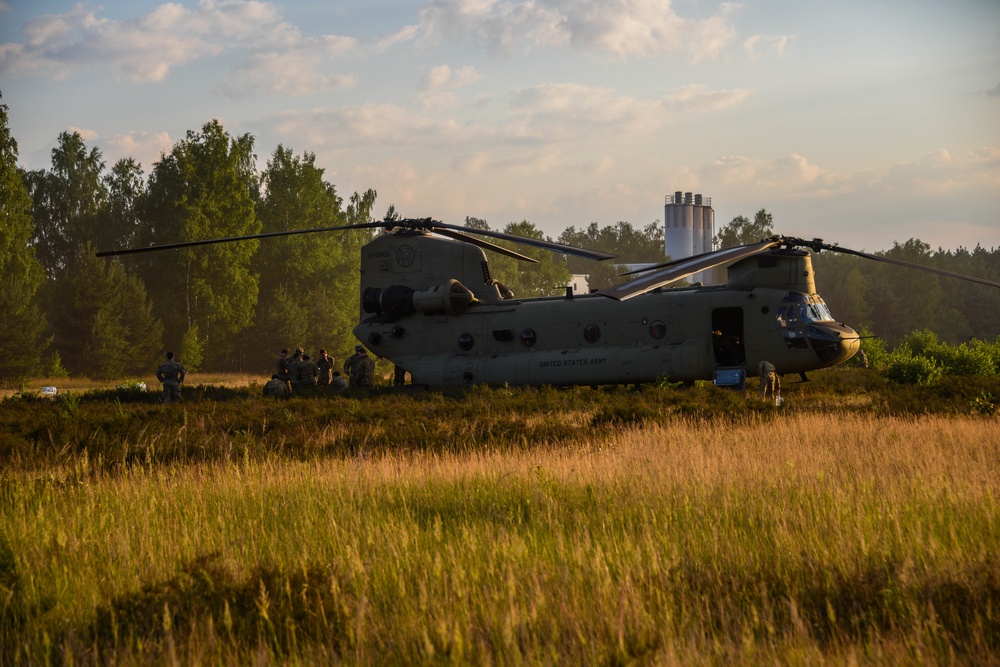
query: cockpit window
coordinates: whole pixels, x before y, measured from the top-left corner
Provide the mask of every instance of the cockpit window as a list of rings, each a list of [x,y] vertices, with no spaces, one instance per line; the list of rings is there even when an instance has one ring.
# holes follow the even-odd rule
[[[833,321],[833,317],[827,306],[819,296],[809,296],[799,293],[789,293],[784,299],[776,315],[777,321],[781,327],[796,328],[802,325],[814,322]]]

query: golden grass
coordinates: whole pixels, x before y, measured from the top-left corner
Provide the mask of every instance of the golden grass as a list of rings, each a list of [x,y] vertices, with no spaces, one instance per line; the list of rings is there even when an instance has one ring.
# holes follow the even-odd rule
[[[86,662],[153,662],[340,661],[363,664],[431,662],[716,664],[723,661],[851,664],[858,661],[884,664],[1000,660],[996,595],[1000,590],[1000,433],[996,420],[965,417],[879,418],[861,415],[795,415],[788,418],[704,421],[680,419],[562,445],[449,454],[411,452],[297,462],[279,459],[195,466],[135,467],[119,475],[69,476],[23,473],[0,494],[0,535],[14,557],[6,580],[25,622],[0,615],[0,629],[19,646],[18,661],[40,662],[46,655]]]

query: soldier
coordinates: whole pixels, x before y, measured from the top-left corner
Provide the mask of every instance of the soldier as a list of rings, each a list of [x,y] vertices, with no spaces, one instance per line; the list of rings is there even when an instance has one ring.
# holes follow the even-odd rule
[[[374,363],[367,355],[365,348],[360,345],[355,345],[355,354],[347,359],[344,364],[344,371],[349,375],[349,387],[353,389],[356,388],[366,389],[374,386]]]
[[[317,384],[320,390],[324,390],[331,384],[331,374],[334,364],[334,359],[328,355],[325,349],[321,349],[317,360],[315,364],[318,372],[317,380]]]
[[[305,354],[298,366],[298,391],[303,394],[309,394],[313,393],[316,387],[317,367],[315,363],[311,361],[310,356]]]
[[[774,365],[767,361],[762,360],[758,365],[758,374],[760,378],[760,394],[761,398],[767,398],[768,394],[775,400],[776,404],[780,404],[780,381]]]
[[[179,362],[175,361],[173,352],[166,352],[166,361],[158,367],[155,373],[156,377],[163,385],[163,402],[166,404],[171,402],[171,400],[181,400],[181,391],[180,384],[184,379],[186,374],[186,370]]]
[[[263,395],[266,397],[281,397],[286,396],[290,393],[288,387],[287,382],[282,380],[276,373],[263,387]]]
[[[869,366],[869,362],[866,354],[863,349],[860,349],[858,355],[858,362],[860,367],[867,369]]]
[[[296,395],[299,391],[299,368],[302,362],[302,348],[298,348],[293,355],[290,363],[289,364],[289,381],[291,393]]]
[[[330,387],[336,393],[342,393],[348,389],[348,384],[339,371],[334,371],[332,377]]]
[[[291,388],[287,386],[290,381],[290,368],[291,360],[288,356],[288,349],[282,349],[276,361],[277,371],[277,378],[286,384],[286,390]]]

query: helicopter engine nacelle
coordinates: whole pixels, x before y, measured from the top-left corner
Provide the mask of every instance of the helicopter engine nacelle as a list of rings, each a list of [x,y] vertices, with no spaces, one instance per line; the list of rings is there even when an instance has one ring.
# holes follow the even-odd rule
[[[392,285],[385,289],[373,287],[367,288],[362,295],[362,307],[365,312],[377,314],[384,312],[394,316],[402,316],[415,312],[429,314],[444,313],[450,315],[455,315],[460,313],[475,300],[474,293],[457,280],[451,279],[447,283],[429,288],[418,290],[402,285]]]

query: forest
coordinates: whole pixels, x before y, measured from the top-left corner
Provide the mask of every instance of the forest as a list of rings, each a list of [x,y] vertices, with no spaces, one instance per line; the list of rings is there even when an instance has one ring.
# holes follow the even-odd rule
[[[377,194],[373,189],[344,196],[326,179],[313,153],[279,145],[259,170],[252,134],[232,135],[216,119],[187,134],[145,172],[133,158],[122,158],[108,168],[98,148],[88,147],[79,132],[60,133],[48,169],[26,170],[18,165],[18,145],[9,128],[7,106],[0,103],[0,274],[6,277],[0,289],[0,385],[10,385],[27,378],[79,376],[112,379],[148,372],[167,349],[175,351],[188,369],[268,373],[276,352],[283,347],[326,348],[339,358],[354,345],[351,331],[359,311],[358,253],[373,233],[368,229],[229,243],[106,259],[95,257],[96,251],[309,228],[348,225],[383,217],[374,213]],[[945,342],[960,343],[972,338],[994,340],[1000,333],[1000,290],[842,255],[826,253],[814,258],[818,289],[838,319],[894,344],[913,331],[931,330]],[[540,261],[531,265],[501,256],[491,257],[491,268],[519,297],[559,293],[574,272],[588,274],[593,289],[622,280],[618,265],[594,263],[518,246],[518,250]],[[623,264],[664,261],[663,234],[658,220],[639,228],[622,221],[609,226],[568,227],[555,241],[616,253]],[[913,238],[879,254],[1000,281],[1000,249],[931,250],[927,244]],[[740,215],[720,230],[715,242],[722,248],[774,234],[772,217],[762,208],[752,221]],[[533,222],[510,222],[500,231],[535,238],[548,238]],[[490,230],[488,221],[467,216],[465,226]],[[384,216],[398,216],[391,204]]]

